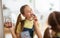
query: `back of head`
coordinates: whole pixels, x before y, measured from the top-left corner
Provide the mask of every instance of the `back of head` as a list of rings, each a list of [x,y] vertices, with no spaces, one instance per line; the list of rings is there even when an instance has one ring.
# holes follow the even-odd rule
[[[56,11],[54,11],[49,15],[48,19],[48,23],[52,28],[53,30],[57,29],[57,25],[60,25],[60,12]]]
[[[24,14],[24,8],[29,5],[23,5],[20,9],[20,13],[23,14]]]

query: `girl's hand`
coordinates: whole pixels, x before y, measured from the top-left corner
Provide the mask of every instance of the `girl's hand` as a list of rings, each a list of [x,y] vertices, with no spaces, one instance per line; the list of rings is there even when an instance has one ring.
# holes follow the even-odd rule
[[[37,34],[38,38],[42,38],[41,32],[40,32],[38,20],[36,16],[34,16],[34,25],[35,33]]]
[[[35,26],[38,25],[38,20],[36,16],[34,16],[33,20],[34,18],[34,24]]]
[[[14,32],[15,28],[14,24],[11,25],[13,26],[8,29],[12,32]]]
[[[5,25],[6,29],[7,28],[12,32],[14,29],[13,23],[11,22],[6,22]]]

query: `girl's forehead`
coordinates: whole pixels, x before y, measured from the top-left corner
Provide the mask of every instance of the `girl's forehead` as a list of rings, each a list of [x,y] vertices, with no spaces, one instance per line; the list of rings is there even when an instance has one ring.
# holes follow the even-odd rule
[[[33,10],[29,7],[27,7],[23,10],[26,12]]]
[[[26,6],[25,9],[31,9],[31,7],[30,6]]]

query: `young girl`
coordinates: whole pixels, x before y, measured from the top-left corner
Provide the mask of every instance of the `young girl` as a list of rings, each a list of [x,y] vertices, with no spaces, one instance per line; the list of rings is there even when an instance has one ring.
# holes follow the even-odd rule
[[[48,18],[48,23],[50,27],[49,27],[45,30],[44,37],[45,38],[60,38],[60,12],[56,11],[55,11],[51,13]]]
[[[12,34],[13,38],[21,38],[21,32],[25,31],[29,31],[31,38],[33,38],[33,34],[35,30],[36,35],[37,33],[38,38],[42,38],[39,27],[38,24],[39,26],[37,18],[33,13],[32,9],[27,5],[25,5],[21,7],[20,10],[21,13],[19,14],[16,25],[15,29],[15,31],[13,27],[11,28],[9,28]],[[21,15],[22,14],[25,18],[25,20],[22,20]]]

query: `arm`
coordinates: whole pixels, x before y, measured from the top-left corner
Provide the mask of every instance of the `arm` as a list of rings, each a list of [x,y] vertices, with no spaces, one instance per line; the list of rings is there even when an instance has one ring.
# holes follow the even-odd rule
[[[16,33],[15,35],[14,29],[15,29],[13,25],[12,25],[13,26],[7,29],[9,29],[11,33],[13,38],[17,38]],[[7,25],[11,25],[12,24],[10,23]]]
[[[35,33],[37,34],[38,38],[42,38],[42,36],[39,28],[37,24],[35,26],[34,24]]]
[[[11,32],[13,38],[17,38],[17,37],[13,30]]]
[[[17,26],[16,34],[15,31],[15,29],[12,25],[12,28],[9,28],[11,32],[13,38],[20,38],[20,22]]]
[[[15,38],[20,38],[20,37],[19,33],[14,34],[16,33],[13,31],[11,31],[12,37]]]
[[[38,24],[39,26],[38,21],[39,20],[34,20],[34,25],[35,33],[37,34],[38,38],[42,38],[42,37]],[[38,19],[36,17],[33,19]]]

